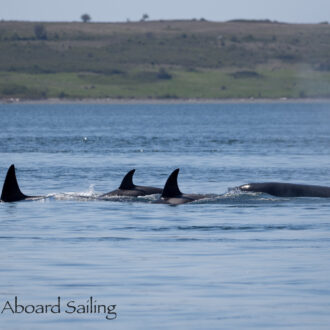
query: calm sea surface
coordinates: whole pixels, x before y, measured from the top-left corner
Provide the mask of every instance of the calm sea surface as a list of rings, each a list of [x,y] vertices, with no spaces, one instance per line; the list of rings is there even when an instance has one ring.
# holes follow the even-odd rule
[[[0,203],[0,327],[5,329],[330,329],[330,199],[314,198],[278,198],[263,194],[242,194],[231,188],[252,181],[279,181],[330,186],[330,103],[267,103],[262,104],[78,105],[0,105],[0,186],[11,163],[15,163],[19,184],[25,194],[47,196],[41,200],[12,203]],[[184,193],[214,193],[212,198],[175,207],[152,203],[158,196],[127,199],[99,200],[99,195],[117,188],[126,172],[135,167],[134,183],[162,187],[171,171],[180,167],[179,186]],[[15,305],[15,296],[22,305],[56,305],[60,296],[60,313],[13,313],[4,306]],[[116,320],[106,320],[107,313],[91,313],[79,305],[88,306],[90,297],[95,305],[115,305]],[[74,310],[67,303],[76,306],[75,313],[66,313]]]

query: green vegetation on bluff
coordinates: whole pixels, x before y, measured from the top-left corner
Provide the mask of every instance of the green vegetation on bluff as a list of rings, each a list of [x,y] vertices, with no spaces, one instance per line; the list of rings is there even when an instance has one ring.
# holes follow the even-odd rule
[[[121,23],[48,23],[18,22],[0,22],[0,98],[18,97],[32,99],[56,97],[67,98],[231,98],[330,97],[330,26],[326,24],[305,25],[241,21],[218,23],[203,21],[161,21],[155,22]]]

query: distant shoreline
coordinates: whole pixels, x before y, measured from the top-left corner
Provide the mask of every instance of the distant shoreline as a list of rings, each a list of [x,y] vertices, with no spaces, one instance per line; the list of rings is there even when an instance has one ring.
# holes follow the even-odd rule
[[[330,43],[326,42],[329,38],[329,24],[281,24],[269,21],[237,20],[226,22],[211,22],[203,20],[164,20],[120,23],[44,22],[0,22],[0,100],[16,99],[47,103],[127,103],[248,102],[271,102],[285,98],[289,100],[330,99]]]
[[[222,104],[245,103],[318,103],[330,103],[330,98],[298,98],[260,99],[249,98],[227,99],[186,99],[182,98],[168,99],[120,99],[110,98],[94,99],[90,98],[84,99],[68,99],[54,98],[34,100],[32,99],[14,99],[0,99],[0,104]]]

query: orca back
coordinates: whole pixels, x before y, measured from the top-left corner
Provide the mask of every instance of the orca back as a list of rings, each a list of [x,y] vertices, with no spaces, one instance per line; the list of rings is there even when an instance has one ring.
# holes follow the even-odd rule
[[[265,182],[261,183],[251,183],[243,185],[238,188],[243,191],[248,191],[266,193],[274,196],[283,197],[330,197],[330,187],[313,185],[295,184],[291,183],[271,182]]]

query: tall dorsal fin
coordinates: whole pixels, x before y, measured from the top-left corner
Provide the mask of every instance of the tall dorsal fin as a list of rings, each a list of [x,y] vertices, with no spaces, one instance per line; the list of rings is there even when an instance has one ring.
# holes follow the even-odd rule
[[[9,168],[7,172],[7,174],[4,183],[1,196],[1,200],[5,202],[12,202],[22,200],[28,197],[22,193],[18,185],[17,178],[16,180],[15,166],[12,164]]]
[[[135,185],[133,183],[133,177],[135,170],[136,169],[133,169],[127,173],[123,179],[120,186],[119,185],[119,189],[128,190],[134,189],[135,187]]]
[[[181,191],[180,191],[178,186],[177,179],[179,171],[179,167],[178,169],[174,170],[168,178],[164,187],[163,192],[161,197],[165,198],[176,197],[182,195]]]

